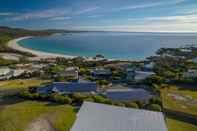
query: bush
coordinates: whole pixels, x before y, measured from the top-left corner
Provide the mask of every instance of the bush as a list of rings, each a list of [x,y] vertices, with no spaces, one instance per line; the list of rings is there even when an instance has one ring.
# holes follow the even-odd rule
[[[162,110],[161,106],[157,104],[151,104],[149,105],[148,105],[147,109],[154,111],[158,111],[161,112]]]
[[[125,104],[120,102],[115,102],[114,105],[122,107],[125,107]]]
[[[96,83],[101,86],[104,85],[108,85],[110,83],[106,80],[97,80]]]
[[[94,99],[90,97],[85,99],[84,100],[84,101],[93,102],[94,102]]]
[[[144,107],[144,103],[142,101],[138,100],[137,100],[133,102],[137,104],[139,108],[143,108]]]
[[[93,96],[94,102],[99,103],[105,103],[106,101],[106,99],[104,97],[100,96],[96,95],[98,96]]]
[[[90,76],[88,76],[84,79],[91,81],[95,81],[95,78]]]
[[[105,104],[112,105],[113,103],[111,100],[107,99],[105,99],[103,103]]]
[[[80,68],[80,73],[79,71],[80,75],[90,75],[90,70],[89,70],[86,68]]]
[[[85,96],[79,93],[73,93],[71,96],[74,102],[78,103],[82,103],[87,97],[88,96]]]
[[[139,108],[138,104],[137,104],[133,102],[126,102],[125,105],[126,107],[133,108]]]
[[[58,94],[54,94],[52,95],[51,95],[50,99],[55,102],[63,104],[71,104],[72,102],[72,101],[69,97],[60,95]]]
[[[149,104],[157,104],[161,106],[162,106],[162,102],[161,98],[157,97],[152,97],[154,98],[149,99]]]

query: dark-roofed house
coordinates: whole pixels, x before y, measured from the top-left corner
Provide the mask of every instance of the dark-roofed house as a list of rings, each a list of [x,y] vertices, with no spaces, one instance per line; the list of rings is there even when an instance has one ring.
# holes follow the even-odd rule
[[[38,92],[41,93],[53,93],[53,92],[61,94],[70,94],[75,92],[86,93],[92,93],[97,91],[97,86],[95,82],[72,82],[68,83],[62,82],[56,82],[52,83],[52,84],[45,87],[42,87],[38,88]]]
[[[97,68],[91,71],[92,76],[96,78],[97,79],[105,79],[109,78],[112,74],[111,70],[102,68]]]
[[[88,102],[84,102],[79,112],[78,111],[77,119],[71,129],[71,131],[167,131],[167,129],[164,118],[163,114],[160,112],[156,112],[144,110],[134,109],[122,107],[113,106]]]
[[[140,100],[146,102],[153,96],[147,91],[143,89],[110,89],[108,90],[107,90],[106,94],[107,98],[108,98],[114,101],[129,101]]]

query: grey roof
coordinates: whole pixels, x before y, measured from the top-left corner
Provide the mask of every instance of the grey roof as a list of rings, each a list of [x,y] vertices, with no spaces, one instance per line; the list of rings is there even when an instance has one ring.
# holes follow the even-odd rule
[[[38,92],[43,93],[47,93],[47,92],[49,93],[53,91],[62,93],[65,92],[73,93],[74,92],[96,92],[97,88],[97,86],[95,82],[81,82],[83,83],[75,82],[66,83],[64,82],[54,82],[54,83],[45,87],[39,88]]]
[[[101,104],[92,103],[88,102],[84,102],[79,112],[78,111],[77,119],[74,124],[71,130],[72,131],[167,131],[167,127],[166,127],[163,115],[161,112],[156,112],[148,111],[144,110],[132,109],[121,107],[112,106]]]
[[[148,100],[151,96],[151,94],[147,91],[143,89],[111,89],[107,90],[107,98],[112,99],[110,100],[121,101],[137,100]]]
[[[111,73],[111,70],[107,69],[99,68],[96,69],[91,72],[93,75],[111,75],[112,71]]]

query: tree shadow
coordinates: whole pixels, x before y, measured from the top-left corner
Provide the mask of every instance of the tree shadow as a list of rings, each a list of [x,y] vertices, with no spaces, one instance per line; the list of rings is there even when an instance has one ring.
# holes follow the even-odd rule
[[[64,104],[62,104],[53,102],[49,102],[45,105],[48,106],[59,106]]]
[[[17,95],[7,95],[3,96],[0,96],[0,106],[3,106],[15,104],[22,102],[26,101],[25,100],[21,98]]]
[[[197,91],[197,85],[195,84],[176,84],[176,85],[178,88],[178,90],[182,90],[182,91],[186,90],[193,91]]]

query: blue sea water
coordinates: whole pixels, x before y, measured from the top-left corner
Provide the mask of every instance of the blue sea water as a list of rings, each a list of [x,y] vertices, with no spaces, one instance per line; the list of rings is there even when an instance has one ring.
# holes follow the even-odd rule
[[[84,32],[82,33],[68,33],[57,35],[53,35],[45,37],[36,37],[19,41],[19,44],[24,47],[32,49],[51,53],[55,53],[68,55],[81,56],[89,56],[91,57],[100,54],[104,55],[107,58],[117,59],[130,60],[142,60],[150,56],[154,55],[157,50],[164,47],[173,48],[177,48],[182,46],[189,45],[197,44],[197,34],[191,33],[131,33],[109,32]]]

